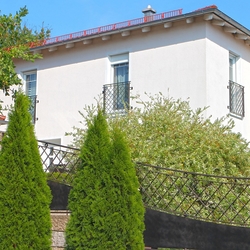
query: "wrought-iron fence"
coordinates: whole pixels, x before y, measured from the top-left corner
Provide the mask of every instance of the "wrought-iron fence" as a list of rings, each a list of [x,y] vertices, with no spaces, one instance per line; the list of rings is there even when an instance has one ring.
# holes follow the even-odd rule
[[[141,192],[145,206],[154,209],[163,211],[181,216],[225,224],[245,226],[250,226],[250,178],[241,178],[214,176],[175,170],[138,163],[136,169],[140,184]]]
[[[153,209],[167,212],[171,214],[197,219],[219,223],[244,226],[250,226],[250,178],[245,178],[227,177],[202,174],[170,169],[141,163],[136,163],[136,170],[140,185],[140,189],[145,206]],[[49,180],[60,182],[71,186],[77,166],[80,162],[79,155],[80,150],[75,148],[60,145],[42,141],[38,141],[39,148],[44,169]]]
[[[48,142],[38,140],[38,145],[43,166],[43,168],[46,173],[49,180],[52,180],[69,185],[72,185],[74,174],[79,163],[80,162],[79,155],[80,150],[75,148],[69,147],[64,146]]]

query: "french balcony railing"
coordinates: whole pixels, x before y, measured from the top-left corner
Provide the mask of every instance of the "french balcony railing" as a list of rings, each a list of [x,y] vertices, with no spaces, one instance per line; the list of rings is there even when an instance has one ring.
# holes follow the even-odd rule
[[[240,118],[243,118],[245,114],[244,105],[244,87],[241,85],[235,82],[231,81],[229,81],[229,106],[230,114],[231,114]]]
[[[122,114],[127,112],[127,111],[130,107],[130,94],[131,86],[130,88],[130,83],[129,81],[127,82],[121,82],[117,83],[107,84],[103,86],[103,98],[104,112],[107,114]]]
[[[29,111],[32,117],[32,121],[34,125],[36,121],[36,112],[37,96],[35,95],[31,95],[33,96],[28,96],[31,102],[30,108]]]

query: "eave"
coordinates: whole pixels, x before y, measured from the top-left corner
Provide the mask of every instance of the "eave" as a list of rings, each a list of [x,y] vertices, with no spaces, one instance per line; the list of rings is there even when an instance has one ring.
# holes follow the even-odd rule
[[[164,28],[171,28],[175,22],[185,21],[188,24],[195,22],[196,18],[202,17],[204,21],[210,22],[214,25],[223,27],[223,31],[229,33],[233,34],[235,38],[243,41],[246,45],[250,46],[250,30],[249,30],[225,14],[216,8],[206,8],[185,14],[182,14],[157,20],[148,21],[137,25],[123,27],[112,30],[103,31],[99,33],[83,35],[79,37],[74,37],[70,38],[70,36],[78,33],[68,34],[70,35],[65,35],[67,39],[57,42],[57,38],[63,38],[64,36],[53,38],[48,40],[53,41],[43,45],[32,48],[31,49],[34,53],[39,52],[47,48],[49,52],[55,51],[60,46],[65,46],[65,48],[73,48],[75,43],[81,42],[86,45],[91,43],[95,39],[100,38],[104,41],[111,39],[113,35],[117,34],[121,34],[122,37],[129,36],[135,30],[141,29],[142,32],[150,32],[152,27],[162,24]],[[105,27],[110,27],[115,24],[104,26]],[[85,30],[80,33],[86,32]],[[156,15],[162,15],[161,13]]]

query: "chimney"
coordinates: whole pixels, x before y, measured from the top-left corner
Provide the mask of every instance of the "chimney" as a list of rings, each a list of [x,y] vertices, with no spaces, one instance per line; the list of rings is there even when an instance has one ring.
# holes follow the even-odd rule
[[[145,17],[150,16],[155,14],[156,12],[149,4],[148,7],[146,9],[142,10],[142,14],[143,12]]]

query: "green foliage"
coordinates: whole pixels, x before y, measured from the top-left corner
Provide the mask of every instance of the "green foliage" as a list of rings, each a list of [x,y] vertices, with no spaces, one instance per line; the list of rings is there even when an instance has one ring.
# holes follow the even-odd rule
[[[206,119],[203,115],[204,109],[200,109],[192,111],[187,101],[175,100],[169,99],[160,94],[155,96],[149,96],[149,101],[139,103],[143,105],[143,108],[136,108],[130,112],[125,116],[121,116],[110,120],[111,124],[115,124],[125,131],[130,144],[132,155],[132,159],[136,162],[142,162],[167,168],[199,173],[226,176],[244,177],[249,176],[250,157],[249,144],[239,134],[231,132],[234,127],[233,121],[225,117],[212,122],[210,118]],[[151,203],[146,205],[157,204],[157,209],[165,209],[168,211],[174,211],[182,213],[186,210],[189,216],[198,217],[210,220],[228,221],[230,217],[234,223],[242,223],[242,218],[248,218],[248,212],[244,202],[236,201],[237,197],[246,201],[248,196],[235,187],[229,194],[229,185],[216,185],[217,178],[215,182],[205,181],[213,178],[204,177],[200,180],[195,178],[188,180],[182,177],[172,185],[173,177],[166,178],[167,174],[160,175],[155,178],[158,172],[157,170],[152,170],[151,176],[148,176],[148,182],[152,184],[152,190],[147,190],[146,196],[151,196]],[[155,195],[154,188],[157,189],[158,196]],[[236,217],[236,210],[241,215]],[[164,182],[163,187],[159,184]],[[141,179],[140,174],[137,178]],[[167,208],[164,204],[168,204]]]
[[[16,74],[13,59],[21,59],[29,61],[33,61],[37,58],[41,58],[41,55],[34,53],[30,52],[30,47],[37,45],[46,38],[48,38],[50,31],[43,28],[39,31],[34,31],[22,25],[22,18],[28,14],[28,11],[26,7],[19,9],[14,16],[12,14],[6,15],[0,15],[0,35],[1,33],[0,42],[0,88],[8,95],[11,86],[20,84],[20,80]]]
[[[249,174],[250,158],[250,154],[247,141],[242,138],[240,134],[234,133],[232,131],[234,124],[232,120],[225,118],[218,119],[212,122],[211,118],[205,119],[203,115],[205,109],[199,109],[192,111],[187,101],[175,100],[170,99],[159,94],[155,96],[149,96],[149,100],[145,102],[138,100],[138,103],[142,104],[142,108],[136,108],[130,112],[125,116],[121,116],[111,119],[111,123],[117,124],[121,129],[125,131],[130,144],[132,160],[175,169],[210,174],[232,176],[245,176]]]
[[[47,180],[49,180],[71,186],[74,176],[72,175],[75,174],[71,172],[71,173],[52,172],[47,172],[46,174]]]
[[[203,118],[206,108],[193,111],[187,101],[169,99],[160,94],[153,96],[149,95],[147,101],[143,101],[137,98],[138,107],[128,111],[127,115],[112,117],[108,120],[110,128],[118,126],[126,135],[129,145],[133,162],[140,162],[163,167],[165,168],[218,176],[224,176],[245,177],[249,176],[250,157],[249,144],[241,135],[233,132],[234,124],[230,118],[226,117],[212,121],[211,117]],[[238,180],[239,186],[234,185],[233,180],[229,178],[219,179],[215,177],[200,176],[190,174],[188,179],[175,177],[173,171],[164,169],[160,171],[156,168],[142,167],[143,163],[137,167],[137,176],[142,186],[142,190],[146,190],[146,194],[142,193],[144,203],[148,206],[174,213],[183,214],[208,220],[241,224],[248,215],[247,201],[249,198],[247,193],[242,190]],[[76,128],[72,134],[75,142],[79,142],[86,137],[85,129]],[[85,111],[84,121],[88,121],[88,113],[93,114],[94,109],[87,107]]]
[[[46,181],[46,177],[43,169],[33,126],[31,122],[31,117],[28,110],[30,103],[28,98],[22,93],[18,92],[16,95],[14,107],[10,110],[8,127],[2,142],[2,148],[0,156],[0,224],[0,249],[15,249],[24,250],[33,249],[42,250],[51,249],[51,230],[50,211],[49,207],[51,199],[51,193]]]
[[[138,190],[139,186],[135,171],[134,165],[132,164],[128,147],[123,134],[116,126],[111,132],[104,117],[100,109],[97,115],[87,120],[88,129],[84,138],[84,143],[81,149],[81,156],[82,163],[79,167],[76,173],[73,184],[73,188],[70,193],[69,202],[69,208],[72,213],[66,231],[67,250],[84,249],[94,249],[135,250],[144,249],[143,238],[144,222],[144,210],[140,194]]]
[[[134,162],[142,162],[155,165],[182,170],[210,174],[230,176],[249,176],[250,157],[249,144],[240,134],[233,132],[234,122],[227,117],[223,117],[214,121],[210,118],[204,118],[204,113],[207,108],[199,109],[193,111],[190,107],[188,101],[177,100],[169,99],[160,94],[153,96],[148,95],[148,101],[143,101],[137,97],[136,100],[139,106],[129,111],[126,116],[111,117],[108,121],[110,127],[117,126],[124,131],[128,140],[131,152],[131,157]],[[93,113],[96,111],[96,107],[88,107],[84,110],[85,116],[81,112],[84,122],[82,128],[74,128],[74,132],[70,134],[74,138],[72,146],[76,147],[83,142],[86,135],[86,127],[89,117],[93,117]]]

